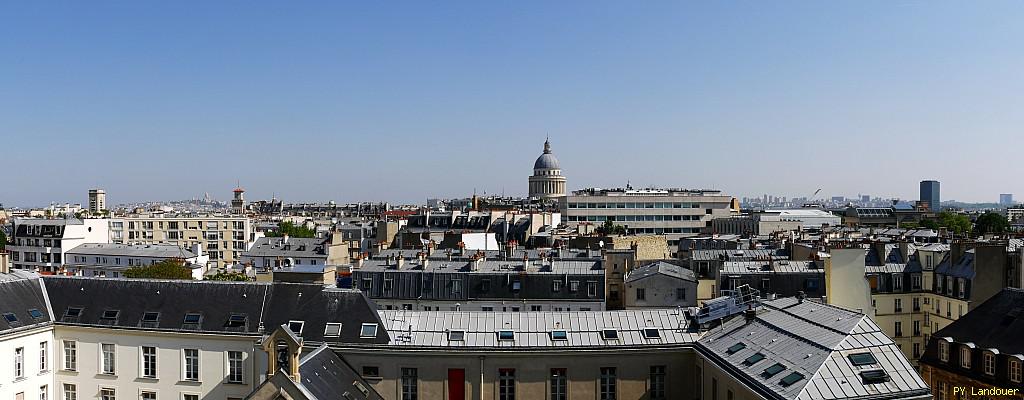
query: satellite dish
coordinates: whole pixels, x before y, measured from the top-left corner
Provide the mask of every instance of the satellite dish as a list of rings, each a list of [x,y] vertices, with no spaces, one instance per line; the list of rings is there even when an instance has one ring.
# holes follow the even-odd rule
[[[603,240],[599,241],[599,247],[603,248],[605,245]]]

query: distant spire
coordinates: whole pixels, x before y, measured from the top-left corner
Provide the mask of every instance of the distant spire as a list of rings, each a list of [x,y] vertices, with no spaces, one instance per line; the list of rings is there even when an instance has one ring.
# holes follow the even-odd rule
[[[549,138],[547,136],[544,145],[544,149],[543,153],[546,154],[550,154],[551,152]]]

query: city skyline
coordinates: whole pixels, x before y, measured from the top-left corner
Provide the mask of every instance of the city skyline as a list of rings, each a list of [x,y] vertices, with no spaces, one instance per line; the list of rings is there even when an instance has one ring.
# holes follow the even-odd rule
[[[995,2],[973,5],[951,3],[879,2],[832,4],[692,4],[667,2],[638,5],[607,3],[430,5],[411,3],[400,6],[317,4],[301,7],[153,4],[17,4],[5,6],[0,51],[11,56],[0,73],[0,134],[5,141],[6,189],[0,202],[10,206],[47,204],[52,201],[84,202],[88,188],[106,188],[112,203],[176,199],[207,191],[221,198],[239,181],[254,199],[276,197],[296,201],[384,201],[418,203],[429,197],[458,197],[480,192],[526,195],[531,163],[549,134],[570,190],[594,186],[670,186],[717,189],[737,197],[776,193],[807,197],[816,190],[849,196],[861,192],[916,200],[919,180],[936,179],[943,183],[943,198],[974,202],[995,202],[999,193],[1022,192],[1013,179],[1015,153],[1012,144],[1024,116],[1016,105],[1024,88],[1024,56],[1014,44],[1024,36],[1021,2]]]

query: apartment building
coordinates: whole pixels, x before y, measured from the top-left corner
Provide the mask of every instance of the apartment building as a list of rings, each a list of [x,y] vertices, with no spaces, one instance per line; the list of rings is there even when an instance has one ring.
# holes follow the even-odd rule
[[[201,280],[209,259],[202,251],[199,245],[193,246],[193,250],[187,250],[177,245],[165,244],[154,244],[134,245],[111,243],[86,243],[67,251],[64,272],[68,274],[90,277],[122,277],[126,270],[133,267],[150,265],[170,259],[180,260],[194,271],[193,278]]]
[[[664,261],[659,261],[639,267],[628,272],[624,279],[625,291],[624,305],[627,309],[650,308],[696,307],[697,285],[697,280],[692,271],[681,266]]]
[[[1021,398],[1024,394],[1022,375],[1024,363],[1024,343],[1020,339],[1024,334],[1024,314],[1021,309],[1024,302],[1024,289],[1006,288],[976,307],[970,312],[937,332],[932,336],[920,361],[921,374],[932,388],[937,400],[969,398]]]
[[[629,234],[651,234],[666,235],[670,249],[676,249],[679,238],[695,236],[710,229],[712,219],[729,217],[738,205],[735,199],[716,190],[652,189],[604,189],[592,188],[576,191],[558,200],[563,219],[570,227],[582,224],[601,225],[608,221],[624,227]]]
[[[351,277],[353,287],[360,289],[382,309],[438,311],[564,311],[575,310],[592,311],[605,310],[605,272],[599,260],[549,260],[488,260],[481,257],[466,261],[432,259],[421,253],[419,258],[408,261],[401,256],[382,259],[360,260],[354,263]]]
[[[50,273],[57,272],[66,262],[66,252],[84,243],[108,243],[110,239],[108,219],[55,219],[15,218],[13,233],[5,249],[9,252],[14,269],[23,269]]]
[[[49,399],[56,394],[53,384],[54,338],[52,327],[52,320],[42,283],[36,274],[25,271],[15,271],[11,273],[0,273],[0,399]]]
[[[170,244],[190,249],[198,244],[209,257],[209,265],[211,269],[220,268],[239,263],[242,255],[257,238],[250,219],[244,216],[153,213],[140,215],[127,216],[111,223],[112,237],[123,237],[123,243],[132,244]],[[115,225],[116,221],[122,224]]]
[[[322,266],[327,264],[329,239],[307,238],[293,238],[285,236],[283,237],[264,237],[257,239],[247,251],[242,252],[239,260],[241,264],[249,265],[261,271],[268,271],[279,268],[297,266]]]

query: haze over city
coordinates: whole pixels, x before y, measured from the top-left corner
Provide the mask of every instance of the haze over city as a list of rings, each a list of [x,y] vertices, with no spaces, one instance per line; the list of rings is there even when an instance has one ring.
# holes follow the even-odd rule
[[[251,5],[247,3],[8,3],[0,11],[0,88],[0,135],[5,145],[4,205],[41,205],[54,201],[81,202],[88,187],[104,187],[113,203],[149,200],[173,200],[207,192],[224,201],[238,182],[253,200],[276,195],[289,201],[367,201],[422,202],[425,197],[467,197],[472,191],[525,196],[525,178],[548,135],[572,190],[592,186],[664,186],[719,189],[736,197],[769,194],[794,196],[859,194],[916,199],[920,179],[941,180],[945,199],[994,203],[999,193],[1021,193],[1016,147],[1024,121],[1020,93],[1024,93],[1023,2],[871,2],[773,3],[596,2],[438,3],[407,2],[398,7],[364,4]]]

